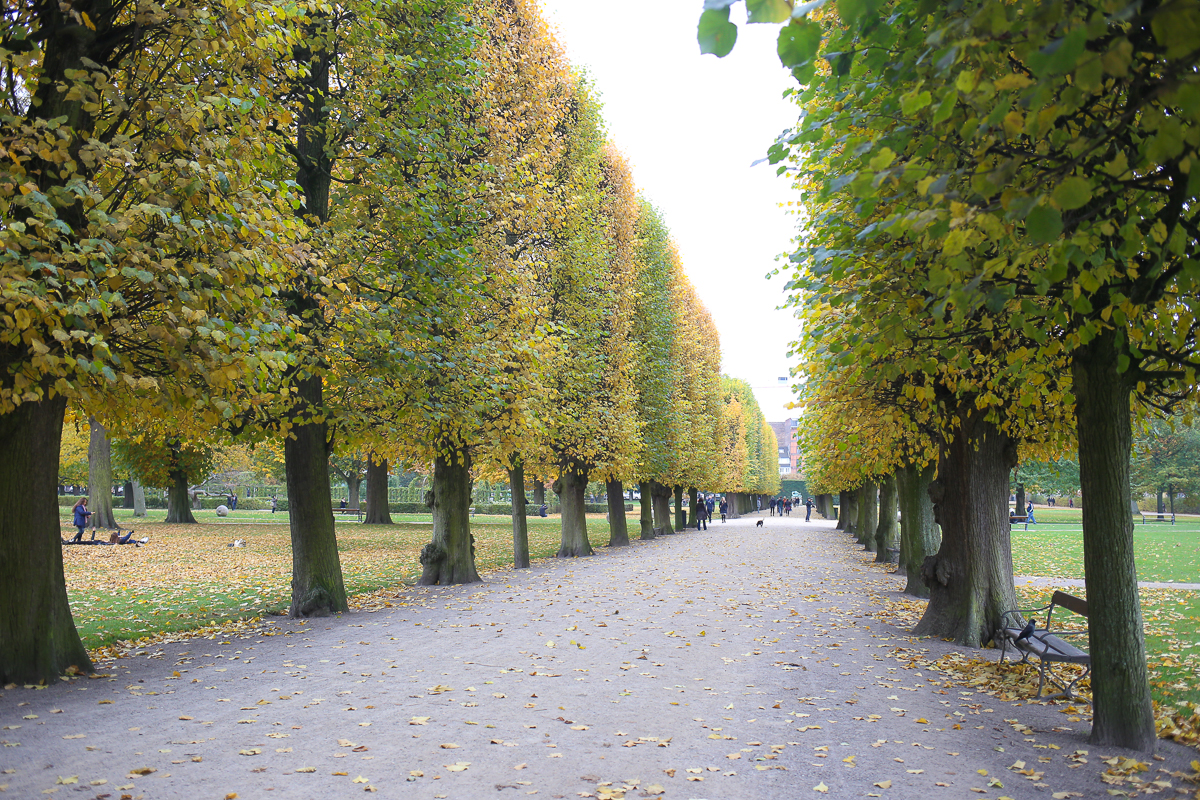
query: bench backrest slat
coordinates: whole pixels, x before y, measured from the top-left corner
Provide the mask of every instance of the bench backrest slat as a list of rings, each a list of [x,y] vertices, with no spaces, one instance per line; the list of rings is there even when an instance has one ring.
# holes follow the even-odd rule
[[[1086,618],[1088,615],[1087,601],[1077,597],[1061,591],[1055,591],[1052,596],[1051,604],[1063,607]]]

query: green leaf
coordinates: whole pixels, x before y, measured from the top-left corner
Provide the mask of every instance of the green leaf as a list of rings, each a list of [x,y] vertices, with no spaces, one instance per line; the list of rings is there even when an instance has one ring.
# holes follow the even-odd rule
[[[698,40],[702,54],[713,54],[722,59],[731,52],[736,42],[738,33],[737,26],[729,21],[729,7],[718,10],[705,10],[700,18],[698,28]]]
[[[779,58],[784,67],[791,68],[814,62],[822,39],[821,25],[809,20],[795,20],[781,29],[777,47]]]
[[[1048,243],[1057,239],[1063,231],[1063,222],[1061,214],[1057,209],[1046,205],[1040,205],[1031,210],[1025,220],[1026,231],[1030,238],[1039,243]]]
[[[1151,26],[1156,40],[1167,49],[1167,59],[1177,59],[1187,55],[1193,51],[1200,36],[1200,8],[1195,3],[1185,2],[1163,3],[1155,14]]]
[[[790,20],[792,10],[787,0],[746,0],[749,15],[748,23],[781,23]]]
[[[923,91],[919,93],[901,96],[901,108],[903,113],[907,116],[911,116],[931,103],[932,98],[929,91]]]
[[[1084,54],[1087,38],[1086,28],[1079,27],[1061,39],[1056,40],[1028,58],[1029,66],[1038,77],[1067,73],[1075,69],[1080,56]]]
[[[875,13],[882,4],[882,0],[838,0],[838,10],[844,24],[849,26],[865,15]]]
[[[1053,193],[1054,201],[1064,210],[1071,210],[1082,207],[1092,198],[1092,189],[1090,181],[1081,177],[1069,177],[1057,186]]]

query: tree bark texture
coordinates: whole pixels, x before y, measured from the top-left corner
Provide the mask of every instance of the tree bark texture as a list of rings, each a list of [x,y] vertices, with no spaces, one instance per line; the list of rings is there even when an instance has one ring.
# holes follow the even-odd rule
[[[651,486],[653,505],[654,528],[664,535],[674,534],[671,521],[670,506],[671,488],[653,481]]]
[[[389,469],[389,463],[387,459],[378,460],[374,453],[369,453],[367,465],[367,508],[363,524],[394,525],[390,514],[388,477]]]
[[[741,517],[740,509],[741,505],[740,497],[740,493],[736,492],[727,492],[726,499],[728,511],[727,515],[729,519],[736,519]]]
[[[857,508],[858,516],[855,527],[855,531],[858,543],[869,551],[874,545],[874,534],[878,525],[879,511],[878,503],[879,499],[879,484],[872,482],[866,482],[858,489]]]
[[[922,579],[921,570],[926,558],[935,554],[940,547],[941,533],[934,519],[933,505],[929,493],[929,487],[936,473],[936,465],[930,464],[923,468],[909,464],[897,472],[897,490],[901,519],[900,568],[906,575],[905,593],[919,597],[929,597],[929,590]]]
[[[1014,495],[1015,499],[1014,506],[1017,515],[1024,515],[1026,512],[1026,499],[1025,484],[1018,482],[1016,485]]]
[[[135,517],[146,517],[145,493],[144,488],[136,479],[132,481],[133,507]]]
[[[360,490],[362,479],[354,475],[346,478],[348,498],[347,501],[348,508],[355,509],[360,509]]]
[[[435,457],[432,490],[426,495],[426,504],[432,508],[433,522],[433,540],[424,546],[420,555],[423,571],[418,585],[450,585],[472,583],[480,580],[476,567],[474,553],[474,541],[470,531],[471,480],[469,456],[463,452]]]
[[[133,486],[133,481],[125,481],[124,483],[122,497],[122,507],[125,509],[134,509]]]
[[[698,490],[694,487],[688,488],[688,502],[689,514],[688,521],[693,528],[698,528]]]
[[[682,486],[678,485],[673,488],[674,494],[675,520],[675,530],[680,531],[685,530],[687,526],[687,518],[683,503],[684,490]]]
[[[545,503],[545,481],[541,478],[537,478],[534,483],[532,492],[533,496],[533,504],[539,507]]]
[[[937,479],[931,483],[929,491],[936,521],[941,525],[942,541],[937,554],[925,559],[921,576],[930,590],[930,603],[913,633],[954,640],[959,644],[977,648],[992,639],[1001,622],[1001,613],[1018,607],[1015,597],[1007,503],[1010,471],[1016,460],[1016,444],[1004,433],[974,408],[960,412],[954,440],[941,447]]]
[[[302,420],[292,428],[284,443],[290,529],[293,559],[292,598],[289,613],[292,618],[322,616],[348,610],[334,522],[330,501],[329,460],[330,453],[328,423],[303,419],[309,414],[323,407],[323,381],[318,375],[295,379],[293,384],[297,390],[297,410]]]
[[[897,548],[898,534],[898,510],[897,481],[895,475],[890,475],[881,480],[879,487],[879,516],[874,536],[875,540],[876,562],[891,563],[892,557],[888,550]]]
[[[0,684],[54,682],[71,666],[90,673],[92,665],[73,622],[65,584],[57,492],[59,454],[66,399],[58,397],[47,400],[23,403],[11,413],[0,415],[0,530]]]
[[[524,464],[518,457],[508,471],[511,496],[511,508],[513,543],[514,567],[520,569],[530,568],[530,561],[528,537],[528,528],[524,482]]]
[[[113,479],[111,457],[111,443],[107,436],[106,428],[94,418],[89,418],[90,435],[88,453],[89,490],[90,494],[89,508],[93,513],[88,522],[95,528],[108,529],[116,528],[112,490]]]
[[[638,483],[640,498],[639,502],[640,512],[640,539],[645,540],[655,539],[653,515],[653,500],[651,484],[647,482]]]
[[[859,495],[858,489],[846,493],[846,502],[842,505],[841,513],[845,518],[845,524],[844,531],[852,535],[856,535],[858,521]]]
[[[168,501],[167,516],[164,522],[174,524],[197,524],[189,503],[189,486],[188,475],[180,470],[175,470],[169,473],[171,483],[168,489]]]
[[[630,544],[625,506],[623,483],[618,478],[606,481],[607,498],[609,513],[610,534],[609,547],[626,546]]]
[[[850,517],[848,513],[852,493],[847,491],[839,491],[839,507],[837,517],[837,523],[834,530],[846,530]]]
[[[1081,492],[1087,501],[1083,508],[1084,563],[1087,592],[1094,717],[1090,742],[1097,745],[1122,747],[1147,752],[1155,750],[1156,738],[1146,660],[1142,613],[1135,567],[1129,469],[1131,445],[1130,379],[1117,371],[1118,355],[1115,332],[1106,331],[1076,352],[1071,366],[1075,394]]]
[[[567,467],[562,473],[555,485],[560,497],[562,526],[561,543],[556,556],[560,558],[586,556],[592,555],[593,551],[588,540],[585,507],[585,496],[588,480],[587,472]]]

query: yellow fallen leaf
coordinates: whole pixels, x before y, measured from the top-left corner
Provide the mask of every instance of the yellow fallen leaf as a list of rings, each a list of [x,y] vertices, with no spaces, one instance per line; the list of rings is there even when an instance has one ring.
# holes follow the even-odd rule
[[[194,719],[192,716],[184,715],[182,715],[177,718],[180,720],[186,721],[190,721]]]
[[[423,771],[417,770],[410,771],[410,776],[418,778],[424,777]]]
[[[983,768],[976,770],[977,774],[981,775],[986,777],[989,774],[987,769],[981,769]]]
[[[316,773],[316,767],[303,767],[295,770],[295,772],[300,773]]]
[[[74,776],[66,777],[59,776],[56,782],[56,785],[68,785],[77,784],[79,781],[78,776]]]
[[[877,787],[882,789],[886,789],[891,788],[892,783],[891,780],[884,780],[872,784]]]
[[[830,790],[822,781],[812,788],[815,792],[826,793]]]
[[[446,769],[452,772],[459,772],[464,771],[470,766],[470,762],[458,762],[452,765],[443,765]]]
[[[918,718],[916,721],[917,724],[928,724],[928,720],[924,718]]]
[[[422,717],[414,717],[410,720],[408,724],[413,725],[426,725],[431,718],[427,716]]]
[[[224,800],[237,800],[239,794],[235,792],[230,792],[225,795]]]
[[[457,749],[461,746],[454,743],[444,743],[440,745],[440,749]]]
[[[698,774],[703,772],[702,768],[687,768],[685,771],[692,774]]]
[[[336,776],[348,776],[348,773],[344,771],[336,771],[331,773],[331,775]]]
[[[369,782],[368,778],[361,776],[359,776],[353,779],[352,778],[352,783],[359,784],[364,784]]]

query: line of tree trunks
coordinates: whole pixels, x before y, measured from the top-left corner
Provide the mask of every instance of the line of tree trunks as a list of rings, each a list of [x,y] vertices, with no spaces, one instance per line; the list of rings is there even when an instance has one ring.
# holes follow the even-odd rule
[[[898,508],[897,483],[895,475],[888,475],[880,482],[879,503],[879,517],[874,536],[875,542],[876,562],[890,563],[893,558],[889,550],[897,548],[898,532]]]
[[[311,416],[323,408],[323,381],[319,375],[293,379],[292,385],[296,390],[296,413],[301,422],[293,426],[284,442],[285,466],[293,562],[290,613],[293,618],[327,615],[348,610],[330,497],[328,424],[323,420],[314,422]]]
[[[942,539],[938,553],[925,559],[921,576],[930,590],[930,601],[914,633],[948,639],[965,646],[978,647],[991,640],[1000,625],[1002,612],[1019,607],[1015,597],[1007,503],[1010,470],[1016,463],[1016,443],[973,406],[959,411],[954,439],[941,446],[937,476],[929,488],[936,521],[941,525]]]
[[[684,488],[680,485],[673,487],[674,495],[675,521],[675,531],[682,531],[686,529],[687,525],[687,516],[683,504]]]
[[[1135,567],[1129,469],[1131,448],[1130,376],[1119,372],[1116,332],[1106,330],[1073,355],[1072,374],[1075,397],[1081,491],[1087,501],[1083,508],[1084,567],[1087,590],[1094,716],[1090,741],[1095,745],[1116,746],[1147,752],[1155,750],[1156,736],[1147,670],[1142,614]]]
[[[843,529],[847,534],[855,535],[858,522],[859,494],[859,490],[856,489],[846,493],[845,501],[842,507],[841,512],[845,519],[845,526]]]
[[[133,482],[130,480],[124,481],[122,497],[122,507],[125,509],[134,509],[133,486]]]
[[[606,482],[607,500],[609,513],[610,535],[608,547],[628,546],[630,542],[626,515],[623,482],[619,479],[611,479]]]
[[[688,492],[689,506],[689,514],[688,521],[693,528],[698,528],[698,490],[694,487],[689,487]]]
[[[59,456],[66,401],[63,397],[23,403],[11,412],[0,416],[0,529],[0,683],[26,683],[55,682],[71,665],[89,673],[93,667],[73,622],[65,584],[57,492]]]
[[[90,495],[89,510],[93,512],[89,521],[94,528],[111,529],[116,528],[116,523],[113,506],[113,474],[111,458],[111,444],[104,426],[93,417],[89,417],[90,433],[88,455],[89,489]]]
[[[874,542],[874,534],[878,524],[878,518],[879,484],[872,482],[866,482],[858,489],[857,508],[858,516],[855,526],[855,533],[859,544],[863,545],[866,550],[872,549]]]
[[[930,485],[936,473],[936,466],[932,463],[922,468],[910,463],[897,472],[897,491],[901,520],[900,569],[906,576],[905,593],[919,597],[929,597],[929,591],[922,578],[921,570],[926,558],[935,554],[940,546],[941,534],[935,521],[932,501],[929,494]]]
[[[390,525],[394,524],[390,514],[389,481],[389,459],[376,460],[375,453],[368,453],[367,466],[367,505],[364,524]]]
[[[1014,495],[1015,499],[1014,506],[1016,514],[1023,515],[1026,513],[1026,492],[1024,483],[1018,481],[1015,485],[1015,490]],[[1007,503],[1007,495],[1006,500]]]
[[[511,508],[514,567],[520,569],[530,568],[530,561],[528,535],[527,506],[525,494],[524,464],[522,459],[514,458],[508,473],[511,497]]]
[[[420,555],[423,572],[418,585],[452,585],[476,582],[480,580],[476,569],[473,538],[470,531],[470,509],[472,488],[469,453],[452,451],[448,454],[439,454],[434,460],[432,488],[426,495],[426,505],[432,509],[433,523],[432,541],[424,546]]]
[[[653,500],[651,483],[647,482],[638,483],[640,497],[639,504],[640,514],[639,519],[641,540],[650,540],[655,539],[653,515]]]
[[[560,499],[562,528],[560,548],[555,556],[559,558],[589,556],[593,554],[587,533],[585,497],[589,474],[584,470],[569,467],[564,469],[553,487]]]
[[[545,503],[545,483],[543,478],[536,478],[532,489],[533,499],[533,504],[539,507]]]

